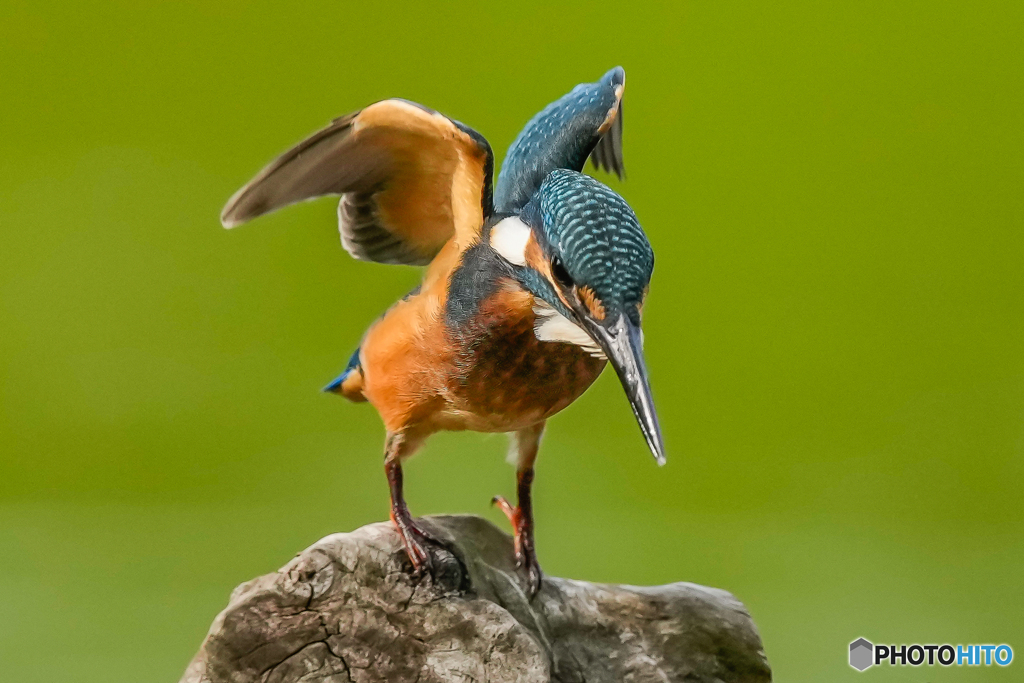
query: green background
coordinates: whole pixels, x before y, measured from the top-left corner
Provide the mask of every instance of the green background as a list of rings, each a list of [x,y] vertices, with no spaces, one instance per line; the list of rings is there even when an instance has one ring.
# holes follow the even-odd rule
[[[174,681],[235,584],[275,569],[322,535],[387,518],[381,427],[373,410],[318,391],[341,370],[368,323],[418,280],[417,270],[354,262],[339,248],[333,201],[304,204],[228,234],[216,222],[223,201],[273,156],[332,118],[382,98],[399,95],[439,109],[483,131],[500,157],[526,119],[546,103],[619,63],[627,69],[626,183],[605,179],[633,204],[655,247],[657,262],[645,319],[647,350],[670,463],[654,466],[614,377],[608,376],[550,424],[539,462],[536,496],[540,563],[551,574],[641,584],[688,580],[730,589],[750,607],[779,681],[1011,681],[1024,667],[853,671],[845,663],[849,641],[1010,643],[1024,659],[1024,268],[1024,3],[691,3],[642,8],[616,3],[506,5],[448,4],[36,2],[5,0],[0,7],[0,655],[4,681]],[[414,513],[471,512],[502,522],[487,501],[514,488],[503,436],[439,434],[407,468],[408,495]]]

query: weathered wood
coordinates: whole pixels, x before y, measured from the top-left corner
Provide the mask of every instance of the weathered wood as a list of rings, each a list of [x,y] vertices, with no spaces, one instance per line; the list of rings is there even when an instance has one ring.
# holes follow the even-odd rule
[[[524,578],[515,570],[511,539],[488,522],[473,516],[424,517],[423,524],[451,548],[432,551],[434,571],[420,579],[413,578],[399,539],[389,523],[372,524],[352,532],[330,535],[301,553],[279,571],[242,584],[232,594],[229,605],[216,619],[200,650],[182,678],[182,683],[327,683],[385,681],[392,683],[450,681],[597,683],[607,681],[768,682],[772,676],[755,626],[742,604],[725,591],[684,583],[642,588],[545,577],[541,591],[531,602],[524,596]]]

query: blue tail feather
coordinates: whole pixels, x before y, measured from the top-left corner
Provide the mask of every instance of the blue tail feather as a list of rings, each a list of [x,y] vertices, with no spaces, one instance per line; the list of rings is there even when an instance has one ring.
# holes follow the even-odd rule
[[[340,376],[339,376],[329,384],[323,388],[323,392],[338,392],[346,378],[355,370],[359,368],[359,360],[360,348],[357,348],[351,356],[345,369]]]

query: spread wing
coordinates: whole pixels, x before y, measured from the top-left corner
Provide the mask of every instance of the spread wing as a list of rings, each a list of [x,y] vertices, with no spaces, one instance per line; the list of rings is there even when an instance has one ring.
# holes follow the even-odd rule
[[[500,212],[515,213],[523,208],[549,173],[558,168],[582,171],[589,156],[596,168],[613,172],[621,179],[624,175],[622,148],[622,100],[626,75],[621,67],[616,67],[605,74],[598,82],[577,85],[572,91],[549,105],[530,120],[510,147],[501,168],[495,191],[495,207]]]
[[[487,141],[476,131],[437,112],[404,100],[390,99],[338,119],[278,157],[230,199],[221,214],[222,223],[227,229],[292,203],[327,195],[340,195],[339,223],[343,247],[355,258],[383,263],[421,265],[428,263],[450,238],[472,242],[492,210],[491,191],[493,156]]]

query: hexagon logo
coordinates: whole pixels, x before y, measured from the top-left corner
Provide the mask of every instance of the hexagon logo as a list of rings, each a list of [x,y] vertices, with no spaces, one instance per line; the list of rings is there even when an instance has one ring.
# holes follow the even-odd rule
[[[863,671],[873,665],[873,644],[862,637],[849,644],[849,662],[850,666],[859,671]]]

